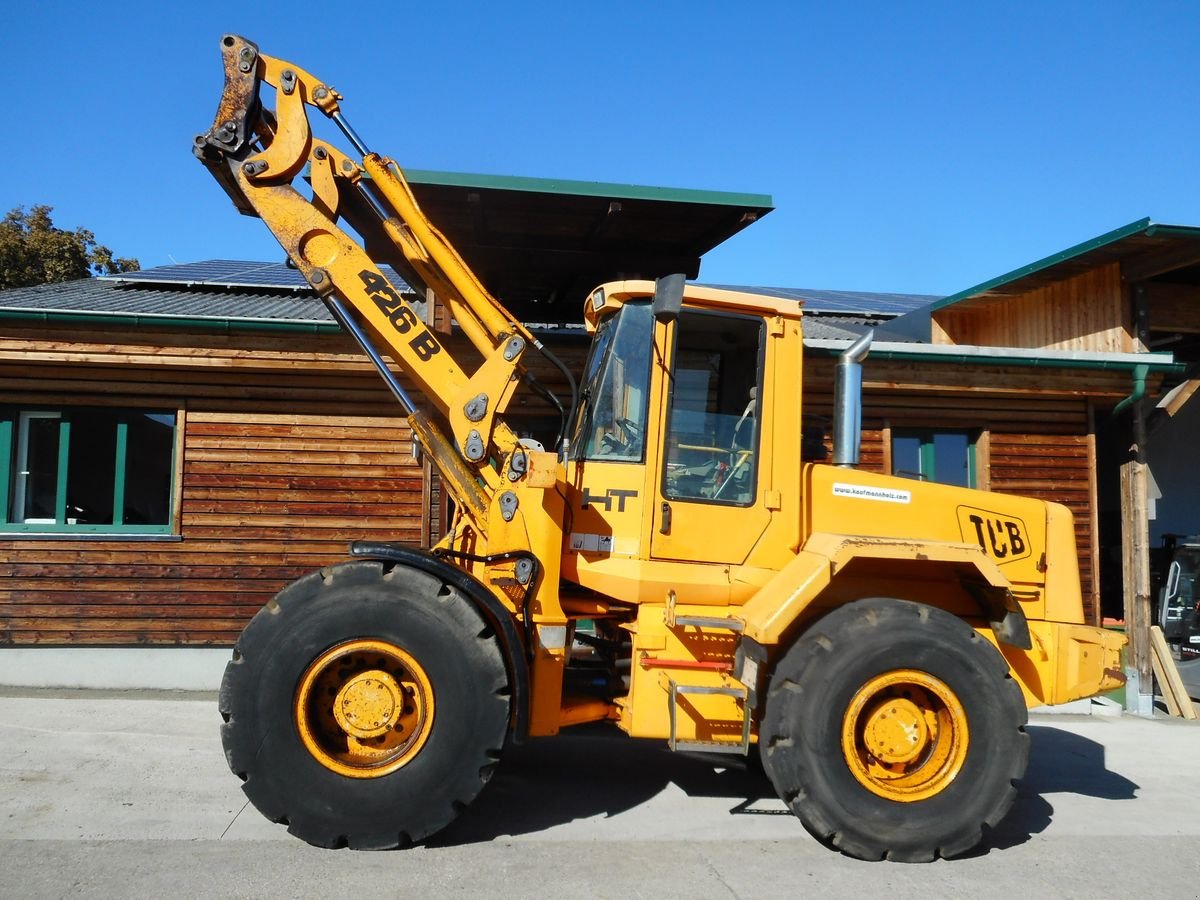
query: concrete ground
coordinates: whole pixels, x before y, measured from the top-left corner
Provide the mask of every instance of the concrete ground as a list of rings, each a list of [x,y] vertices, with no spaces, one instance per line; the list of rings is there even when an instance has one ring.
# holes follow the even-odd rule
[[[1177,666],[1183,681],[1191,697],[1195,700],[1200,701],[1200,656],[1186,660],[1177,662]]]
[[[671,754],[661,745],[588,729],[513,750],[481,797],[454,825],[427,846],[385,854],[319,850],[302,844],[246,806],[237,781],[226,769],[218,737],[219,718],[213,697],[10,691],[0,701],[0,897],[400,896],[729,897],[861,896],[990,897],[1196,896],[1200,887],[1200,724],[1130,717],[1032,716],[1032,761],[1013,812],[972,857],[926,865],[857,862],[826,850],[808,836],[759,774],[709,758]]]

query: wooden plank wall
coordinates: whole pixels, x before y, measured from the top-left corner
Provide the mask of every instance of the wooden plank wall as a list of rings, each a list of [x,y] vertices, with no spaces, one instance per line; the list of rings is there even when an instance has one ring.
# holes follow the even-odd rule
[[[987,298],[952,306],[933,314],[932,343],[1045,349],[1132,352],[1136,349],[1132,327],[1130,305],[1126,301],[1118,263],[1113,263],[1019,296]]]
[[[1072,511],[1075,520],[1076,542],[1087,621],[1099,624],[1099,602],[1096,566],[1098,562],[1093,530],[1091,476],[1094,460],[1087,434],[1069,434],[1065,429],[1040,433],[1016,432],[999,429],[990,431],[989,468],[992,491],[1016,494],[1064,504]]]
[[[0,540],[4,586],[0,591],[0,642],[19,644],[230,644],[249,618],[285,583],[313,569],[345,557],[349,540],[372,537],[419,543],[422,510],[420,468],[413,463],[401,420],[378,417],[342,417],[247,411],[190,411],[186,419],[180,515],[182,542]]]
[[[94,332],[6,329],[0,337],[0,394],[9,402],[29,404],[121,405],[180,410],[184,416],[179,514],[181,541],[6,539],[0,547],[0,643],[60,645],[230,644],[253,613],[283,585],[307,571],[346,557],[346,543],[359,537],[420,542],[424,509],[421,466],[412,459],[407,428],[377,376],[350,346],[336,337],[292,335],[139,334],[125,343],[101,343]]]
[[[118,337],[82,327],[16,327],[7,323],[0,332],[0,396],[14,404],[114,405],[178,410],[184,418],[180,496],[180,541],[0,539],[0,644],[229,644],[252,614],[281,586],[306,571],[344,558],[346,542],[360,537],[420,542],[423,530],[435,538],[440,488],[411,457],[408,433],[388,392],[349,342],[332,335],[214,334],[136,331]],[[1121,396],[1129,389],[1120,373],[1060,373],[874,362],[868,369],[863,465],[879,472],[887,469],[886,429],[907,426],[979,427],[991,435],[993,487],[1065,501],[1081,512],[1080,473],[1086,471],[1087,398]],[[806,371],[805,411],[827,415],[831,410],[832,360],[812,360]],[[554,343],[572,370],[580,370],[588,342],[581,336]],[[553,418],[546,404],[528,392],[512,412],[531,421]],[[557,370],[538,360],[535,371],[553,389],[563,387]],[[1093,535],[1086,514],[1078,517],[1080,548],[1086,558]],[[1093,591],[1085,568],[1085,591]]]
[[[135,331],[119,337],[83,327],[18,327],[7,323],[0,332],[0,397],[13,404],[109,405],[176,410],[184,423],[177,541],[123,541],[96,539],[0,539],[0,643],[57,645],[230,644],[251,616],[283,585],[308,571],[345,558],[349,541],[369,538],[419,543],[437,539],[442,500],[440,479],[426,476],[411,454],[410,435],[394,401],[371,366],[348,340],[333,335],[200,333]],[[529,391],[513,411],[513,422],[554,420],[551,408]],[[565,390],[560,372],[538,357],[532,368],[551,389]],[[588,342],[580,338],[563,341],[566,363],[580,370]],[[460,359],[470,356],[458,339],[450,340]]]

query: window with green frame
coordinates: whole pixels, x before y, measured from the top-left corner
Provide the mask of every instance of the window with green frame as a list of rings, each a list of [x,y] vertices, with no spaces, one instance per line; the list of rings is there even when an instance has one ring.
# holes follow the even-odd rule
[[[895,475],[963,487],[976,487],[975,435],[965,431],[948,431],[928,429],[897,429],[892,431],[892,471]]]
[[[0,407],[0,531],[49,533],[130,533],[159,534],[171,532],[176,414],[172,411],[125,410],[96,408]]]

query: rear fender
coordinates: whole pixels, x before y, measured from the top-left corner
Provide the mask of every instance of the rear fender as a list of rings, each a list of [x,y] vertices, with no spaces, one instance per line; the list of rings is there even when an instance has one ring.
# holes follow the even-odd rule
[[[1028,650],[1032,645],[1027,619],[1010,592],[1011,585],[996,565],[977,545],[816,533],[809,538],[797,556],[743,606],[741,616],[745,623],[744,635],[765,646],[777,645],[845,566],[855,559],[885,559],[942,563],[952,570],[961,587],[974,598],[1001,643]]]

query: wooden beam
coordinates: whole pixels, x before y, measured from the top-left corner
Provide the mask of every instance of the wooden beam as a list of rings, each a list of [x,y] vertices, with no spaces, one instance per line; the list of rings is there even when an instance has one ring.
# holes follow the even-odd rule
[[[1160,627],[1156,625],[1150,628],[1150,638],[1155,672],[1170,714],[1189,720],[1195,720],[1198,715],[1171,655],[1163,633]]]
[[[1156,333],[1200,333],[1200,286],[1154,282],[1148,282],[1144,285],[1149,315],[1149,328]]]
[[[422,454],[421,463],[422,482],[421,487],[422,499],[421,530],[421,549],[430,549],[432,542],[432,536],[434,525],[432,521],[433,511],[433,496],[432,467],[429,459]]]
[[[991,443],[991,427],[983,427],[975,444],[975,470],[977,482],[975,486],[978,490],[990,491],[992,482],[991,473],[992,464]]]
[[[1088,423],[1087,448],[1089,481],[1088,492],[1089,521],[1088,526],[1089,536],[1091,587],[1090,592],[1090,600],[1093,612],[1091,624],[1099,626],[1103,618],[1100,588],[1100,558],[1101,554],[1100,541],[1098,483],[1097,473],[1098,469],[1095,412],[1094,403],[1088,402]]]
[[[1151,690],[1152,667],[1149,641],[1150,603],[1149,542],[1147,511],[1147,465],[1132,460],[1121,466],[1122,551],[1126,631],[1129,639],[1129,664],[1138,672],[1140,694],[1148,694]]]
[[[1165,247],[1149,250],[1121,261],[1121,270],[1123,278],[1130,283],[1146,280],[1172,271],[1200,263],[1200,241],[1184,239],[1179,239]]]
[[[1200,379],[1191,379],[1180,384],[1166,395],[1159,407],[1164,410],[1168,416],[1174,417],[1200,388]]]

